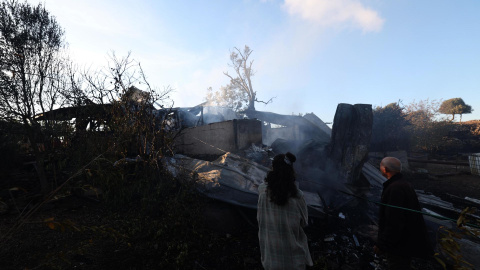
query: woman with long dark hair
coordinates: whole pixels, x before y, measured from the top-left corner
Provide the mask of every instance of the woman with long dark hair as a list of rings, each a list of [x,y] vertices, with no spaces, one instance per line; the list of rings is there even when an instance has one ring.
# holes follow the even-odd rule
[[[292,164],[296,161],[296,156],[288,152],[285,154],[280,154],[274,157],[272,164],[272,170],[268,173],[264,183],[258,187],[259,195],[257,217],[259,228],[258,236],[259,238],[262,264],[265,269],[305,269],[306,265],[313,265],[308,246],[307,237],[302,228],[308,224],[308,215],[307,208],[302,191],[298,189],[295,183],[295,172]]]

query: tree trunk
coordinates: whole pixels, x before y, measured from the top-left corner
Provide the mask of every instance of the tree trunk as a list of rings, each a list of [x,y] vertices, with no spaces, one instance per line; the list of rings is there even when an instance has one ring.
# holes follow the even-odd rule
[[[247,116],[247,117],[252,119],[255,118],[255,112],[256,112],[254,104],[254,97],[250,97],[248,101],[249,102],[248,105],[247,109],[244,111]]]
[[[247,110],[250,111],[255,111],[255,97],[253,94],[253,96],[249,98],[249,101]]]
[[[42,195],[47,195],[50,190],[49,188],[47,179],[45,171],[45,167],[44,160],[45,162],[44,154],[37,150],[39,152],[35,154],[36,158],[36,169],[38,177],[40,182]],[[34,147],[38,149],[36,143]]]
[[[42,137],[42,133],[37,130],[41,128],[35,124],[29,125],[28,123],[24,122],[27,126],[27,132],[30,142],[32,148],[35,156],[35,163],[36,161],[35,167],[40,184],[41,188],[41,194],[46,195],[49,191],[48,183],[45,171],[45,160],[44,149],[40,149],[37,143],[38,139]],[[39,140],[43,143],[44,140]]]
[[[339,104],[336,111],[332,131],[329,155],[330,159],[338,170],[340,179],[337,180],[357,186],[361,186],[365,184],[361,182],[360,176],[362,168],[368,157],[368,154],[372,131],[373,117],[372,106],[368,104],[357,104],[353,105],[347,104]]]

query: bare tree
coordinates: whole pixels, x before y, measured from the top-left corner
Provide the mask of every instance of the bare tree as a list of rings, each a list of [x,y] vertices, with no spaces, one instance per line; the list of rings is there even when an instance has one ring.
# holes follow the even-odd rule
[[[169,86],[160,89],[152,86],[149,82],[140,63],[131,58],[130,52],[124,57],[117,57],[113,51],[107,67],[92,72],[87,70],[83,72],[82,91],[77,97],[87,101],[91,104],[112,104],[108,126],[114,133],[115,140],[114,144],[126,147],[122,153],[133,152],[144,157],[157,155],[163,146],[169,147],[163,142],[168,139],[161,122],[156,114],[158,109],[168,109],[173,104],[168,96],[172,90]]]
[[[232,75],[227,72],[223,74],[230,79],[230,83],[213,94],[211,89],[207,96],[207,102],[215,102],[219,105],[225,105],[232,108],[237,111],[244,111],[248,114],[250,112],[255,111],[255,102],[258,102],[268,104],[272,102],[273,98],[265,102],[257,99],[257,93],[254,89],[252,83],[252,77],[256,74],[252,68],[254,61],[249,59],[253,51],[246,45],[242,51],[234,46],[234,49],[230,55],[231,64],[229,66],[234,69],[234,74]]]
[[[140,63],[131,57],[131,51],[125,57],[118,57],[113,50],[109,55],[108,66],[95,70],[84,70],[82,73],[82,80],[77,83],[82,90],[78,97],[87,99],[96,104],[106,104],[115,102],[122,98],[127,93],[131,87],[137,87],[150,95],[149,101],[162,108],[169,100],[169,94],[172,90],[170,86],[165,87],[162,89],[152,86],[149,82]]]
[[[27,3],[19,3],[15,0],[10,1],[3,1],[0,5],[0,118],[5,121],[22,122],[36,158],[36,165],[42,191],[44,194],[49,188],[44,168],[44,147],[48,147],[48,132],[51,122],[47,120],[43,123],[37,120],[37,116],[65,104],[64,92],[68,90],[67,82],[63,78],[66,61],[62,54],[65,44],[63,37],[64,32],[55,19],[42,5],[32,6]]]

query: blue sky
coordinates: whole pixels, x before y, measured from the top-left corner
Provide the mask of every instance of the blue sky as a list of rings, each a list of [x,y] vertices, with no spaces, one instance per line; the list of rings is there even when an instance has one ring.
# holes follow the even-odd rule
[[[412,0],[213,0],[206,1],[194,0],[157,1],[128,0],[41,0],[65,30],[70,52],[79,64],[95,67],[106,65],[109,52],[114,50],[119,57],[132,51],[132,57],[141,63],[151,83],[160,88],[170,86],[176,90],[172,95],[176,107],[194,106],[204,101],[207,88],[211,86],[215,90],[229,82],[222,72],[229,71],[229,53],[235,47],[242,48],[246,45],[253,49],[254,69],[253,86],[259,98],[265,100],[276,97],[270,105],[257,104],[256,109],[286,114],[313,112],[326,122],[332,122],[338,103],[363,103],[381,106],[401,100],[405,104],[426,99],[441,100],[459,97],[474,108],[474,113],[464,115],[463,120],[480,119],[480,1]],[[28,1],[37,4],[35,0]]]

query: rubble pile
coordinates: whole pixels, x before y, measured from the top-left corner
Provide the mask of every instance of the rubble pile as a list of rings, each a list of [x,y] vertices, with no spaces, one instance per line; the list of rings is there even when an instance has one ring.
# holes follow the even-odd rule
[[[386,262],[385,257],[376,255],[373,251],[376,235],[376,226],[358,222],[358,218],[352,216],[353,211],[349,213],[342,212],[329,214],[328,218],[324,220],[313,219],[311,225],[306,228],[306,232],[310,240],[309,245],[312,256],[320,265],[326,265],[328,269],[340,269],[344,270],[353,269],[385,270],[388,269]],[[443,269],[437,262],[414,258],[412,262],[413,269],[432,270],[439,270]]]
[[[310,248],[313,258],[321,258],[325,260],[325,264],[328,265],[328,269],[385,269],[380,267],[385,263],[375,256],[372,251],[373,243],[370,239],[357,234],[350,228],[344,225],[337,224],[334,228],[328,229],[322,233],[318,232],[318,238],[310,243]],[[306,229],[311,234],[313,239],[315,239],[315,232],[312,232],[312,229]],[[334,224],[330,224],[330,227]]]
[[[239,151],[239,155],[244,157],[247,159],[257,163],[265,167],[270,168],[272,163],[272,160],[275,155],[271,147],[263,146],[258,146],[254,144],[253,143],[250,147],[242,151]]]
[[[318,221],[307,228],[311,237],[311,250],[315,258],[325,258],[332,269],[385,269],[385,262],[374,255],[372,248],[374,241],[378,207],[374,202],[380,201],[382,185],[386,180],[372,163],[368,163],[372,121],[372,107],[367,104],[338,104],[332,129],[312,113],[302,116],[286,115],[257,111],[250,112],[248,119],[241,117],[229,109],[200,106],[165,110],[158,110],[157,115],[178,132],[174,142],[176,154],[162,159],[163,164],[173,175],[186,174],[188,180],[196,183],[200,192],[208,197],[220,202],[256,210],[258,195],[258,187],[264,180],[271,166],[271,160],[277,154],[290,152],[297,156],[297,161],[294,165],[299,185],[304,194],[309,211],[309,216]],[[454,203],[421,191],[417,191],[424,212],[433,215],[456,218],[461,210],[460,205],[480,206],[478,198],[446,198]],[[477,237],[458,242],[465,247],[468,259],[480,265],[475,255],[480,249],[480,241]],[[437,241],[437,231],[440,226],[455,226],[451,223],[433,218],[426,218],[433,241]],[[432,269],[431,265],[416,261],[417,269]],[[370,158],[380,159],[387,153],[370,153]],[[407,155],[402,160],[408,165]],[[477,215],[470,218],[480,219]],[[131,161],[126,159],[121,162]]]

